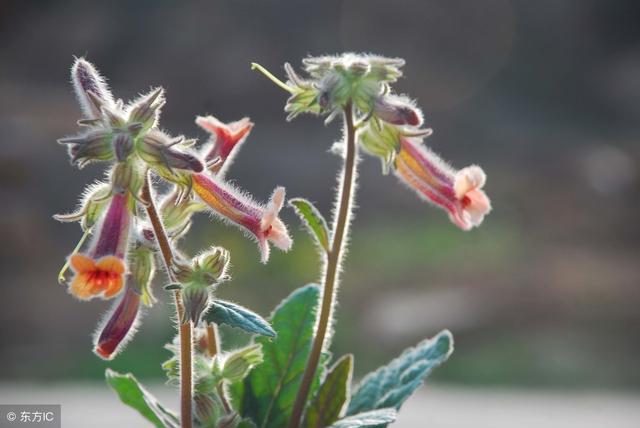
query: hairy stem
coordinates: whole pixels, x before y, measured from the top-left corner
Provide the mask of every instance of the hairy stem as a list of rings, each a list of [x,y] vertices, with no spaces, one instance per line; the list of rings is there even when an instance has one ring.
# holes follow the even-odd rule
[[[323,296],[317,330],[301,384],[297,394],[291,418],[288,425],[289,428],[298,428],[302,417],[312,383],[317,370],[327,333],[331,323],[333,309],[335,302],[337,281],[339,268],[343,255],[343,244],[347,231],[352,204],[354,183],[356,175],[356,143],[355,139],[356,129],[354,125],[352,103],[350,102],[344,107],[344,119],[346,130],[346,155],[344,160],[340,191],[337,197],[337,210],[332,233],[333,240],[327,255],[327,259],[324,277]]]
[[[182,428],[192,428],[192,411],[193,394],[192,369],[192,333],[191,322],[182,323],[184,309],[180,290],[175,290],[174,296],[179,326],[180,356],[180,391],[181,411],[180,415]],[[147,172],[141,194],[141,198],[146,207],[147,214],[151,223],[165,266],[166,273],[172,282],[177,282],[173,270],[174,258],[171,245],[167,236],[161,219],[156,208],[151,191],[149,173]]]
[[[219,347],[218,338],[217,326],[212,323],[208,323],[206,328],[207,340],[207,350],[212,359],[218,352]]]

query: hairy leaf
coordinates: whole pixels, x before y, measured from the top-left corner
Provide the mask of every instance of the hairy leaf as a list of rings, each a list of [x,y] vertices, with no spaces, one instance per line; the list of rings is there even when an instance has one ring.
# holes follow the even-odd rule
[[[274,341],[264,337],[256,337],[254,341],[262,345],[264,362],[252,370],[243,384],[242,398],[238,397],[240,392],[237,387],[234,392],[236,400],[240,402],[242,415],[251,418],[259,428],[282,428],[290,417],[296,394],[300,384],[312,344],[316,314],[320,296],[320,291],[318,285],[308,285],[295,291],[277,307],[271,318],[272,325],[278,335]],[[322,370],[321,365],[312,388],[312,394],[317,388]]]
[[[215,300],[205,317],[208,321],[219,325],[224,324],[241,329],[247,332],[271,337],[275,337],[276,333],[266,320],[248,309],[228,301],[219,300]]]
[[[346,355],[337,362],[330,370],[308,409],[306,412],[303,428],[322,428],[330,425],[339,419],[348,397],[353,367],[353,355]]]
[[[389,423],[394,422],[397,416],[396,410],[392,408],[385,409],[380,409],[361,413],[341,419],[328,428],[355,428],[362,427],[385,426]]]
[[[329,251],[329,233],[326,221],[320,212],[312,203],[305,199],[301,198],[294,198],[289,200],[289,204],[293,207],[298,215],[301,219],[312,236],[314,236],[320,246],[327,252]]]
[[[118,395],[122,402],[135,409],[144,417],[159,428],[178,428],[180,424],[177,416],[171,411],[165,408],[157,401],[155,397],[142,386],[132,374],[120,374],[107,368],[105,375],[107,382]]]
[[[384,408],[392,408],[399,409],[406,399],[421,385],[432,369],[446,360],[453,351],[453,338],[449,330],[444,330],[432,339],[423,341],[416,346],[406,350],[397,358],[386,365],[367,375],[361,382],[353,394],[346,415],[352,415],[366,411]]]

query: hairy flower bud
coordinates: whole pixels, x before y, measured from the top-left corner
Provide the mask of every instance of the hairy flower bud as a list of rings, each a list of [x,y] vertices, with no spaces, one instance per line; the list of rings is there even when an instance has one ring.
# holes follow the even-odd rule
[[[142,96],[133,102],[129,108],[128,122],[133,123],[138,123],[142,125],[142,129],[147,130],[156,126],[159,118],[161,108],[166,102],[164,96],[164,88],[157,88]]]
[[[178,238],[188,230],[191,224],[191,216],[197,212],[202,211],[207,207],[203,204],[196,201],[190,197],[185,197],[178,187],[165,196],[161,201],[159,205],[160,210],[165,228],[170,236],[174,239]]]
[[[123,162],[115,164],[112,170],[111,177],[113,191],[117,193],[123,193],[130,192],[134,194],[141,188],[143,179],[141,175],[142,173],[134,162]]]
[[[219,419],[223,412],[223,409],[221,404],[214,393],[196,393],[193,398],[194,402],[194,409],[196,418],[201,422],[202,426],[214,426],[215,422]]]
[[[228,251],[221,247],[212,247],[212,248],[202,253],[195,259],[193,267],[193,275],[197,275],[203,282],[210,284],[218,283],[227,279],[227,272],[230,260],[230,255]]]
[[[194,325],[198,324],[203,313],[206,311],[210,304],[209,288],[207,284],[197,281],[193,281],[186,284],[182,287],[182,297],[184,309],[184,313],[181,322],[186,323],[190,320]]]
[[[74,63],[71,70],[71,80],[77,97],[83,111],[85,117],[91,119],[101,117],[101,105],[111,106],[114,104],[113,97],[104,79],[100,75],[93,65],[83,58],[77,58]]]
[[[156,300],[151,291],[150,285],[155,273],[155,259],[153,251],[148,247],[140,245],[131,252],[130,259],[130,274],[134,282],[138,288],[142,299],[142,303],[146,306],[152,306],[156,301]]]
[[[174,169],[186,170],[194,172],[201,172],[205,169],[203,163],[193,154],[186,151],[179,150],[174,147],[182,142],[181,138],[172,140],[168,135],[156,130],[150,130],[140,142],[137,147],[137,151],[140,157],[151,166],[155,167],[166,168],[170,171]]]
[[[106,183],[98,183],[88,186],[84,191],[78,208],[75,212],[68,214],[60,214],[54,215],[55,219],[62,222],[71,222],[80,221],[82,229],[86,231],[90,229],[100,218],[104,210],[108,205],[111,192],[111,186]]]
[[[121,132],[114,135],[112,142],[113,149],[115,157],[118,162],[122,162],[126,160],[133,150],[133,138],[129,133]]]
[[[222,375],[224,379],[230,383],[235,383],[244,379],[254,367],[263,362],[263,354],[261,344],[255,344],[240,350],[235,351],[226,358],[222,371]]]
[[[81,168],[92,162],[99,161],[109,161],[114,159],[114,154],[111,141],[112,135],[108,130],[101,128],[97,128],[89,131],[82,135],[63,138],[58,140],[59,144],[69,145],[69,155],[73,164]]]
[[[388,95],[376,97],[373,104],[373,114],[380,119],[388,123],[395,125],[401,125],[420,126],[422,123],[422,115],[419,109],[409,100],[403,97]]]

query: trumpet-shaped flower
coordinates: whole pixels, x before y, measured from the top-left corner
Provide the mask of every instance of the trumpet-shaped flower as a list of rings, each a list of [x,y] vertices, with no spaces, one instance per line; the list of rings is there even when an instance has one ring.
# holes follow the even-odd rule
[[[121,291],[123,284],[123,275],[125,271],[125,260],[129,239],[131,224],[131,210],[128,202],[129,196],[123,193],[116,193],[112,196],[109,206],[99,224],[99,230],[88,254],[73,254],[70,258],[70,264],[75,274],[70,286],[70,293],[79,298],[85,300],[100,296],[108,299],[116,295]]]
[[[395,158],[394,169],[395,174],[422,197],[447,211],[452,222],[465,231],[481,224],[485,215],[491,210],[490,201],[482,189],[486,180],[486,175],[480,167],[474,165],[455,171],[436,155],[418,142],[408,137],[400,137],[400,149]]]
[[[203,174],[193,174],[193,189],[200,199],[210,207],[213,213],[230,222],[239,226],[247,231],[257,240],[261,253],[261,262],[266,263],[269,257],[270,249],[268,242],[272,243],[278,248],[287,252],[291,247],[292,241],[284,224],[277,216],[283,205],[285,197],[285,191],[283,187],[276,188],[270,200],[265,207],[215,177]]]
[[[239,147],[246,139],[254,125],[247,117],[243,119],[225,124],[213,116],[199,117],[196,118],[196,124],[212,135],[211,146],[205,154],[205,161],[208,163],[218,159],[218,161],[210,167],[210,170],[222,177],[227,168],[229,167]]]

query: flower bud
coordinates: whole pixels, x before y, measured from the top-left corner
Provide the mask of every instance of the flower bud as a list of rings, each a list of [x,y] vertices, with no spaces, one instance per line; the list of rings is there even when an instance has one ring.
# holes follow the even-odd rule
[[[130,274],[135,284],[139,287],[142,303],[146,306],[152,306],[156,301],[150,289],[151,282],[155,274],[155,258],[152,250],[144,246],[140,246],[135,249],[132,252],[129,265],[131,273]]]
[[[194,172],[202,172],[204,169],[204,164],[194,154],[176,149],[174,146],[180,143],[182,139],[173,140],[165,134],[157,130],[153,130],[146,134],[138,146],[138,153],[143,160],[152,166],[169,169],[170,171],[174,169],[186,170]]]
[[[129,114],[128,121],[131,123],[138,123],[142,125],[142,129],[148,130],[156,126],[160,113],[160,109],[165,103],[164,92],[164,88],[156,88],[147,94],[134,101],[129,109]]]
[[[184,313],[181,322],[186,323],[190,321],[196,326],[199,322],[202,315],[209,306],[209,289],[207,285],[196,281],[184,285],[182,288],[182,297],[184,309]]]
[[[114,158],[113,148],[111,142],[111,135],[109,131],[105,129],[100,128],[89,131],[83,135],[72,137],[63,138],[58,140],[58,144],[67,144],[69,147],[69,153],[72,163],[77,165],[81,168],[90,163],[96,161],[108,161]]]
[[[235,383],[244,379],[254,367],[263,362],[263,352],[260,344],[255,344],[245,348],[234,352],[225,360],[222,372],[223,378],[230,383]]]
[[[373,114],[380,119],[388,123],[395,125],[401,125],[420,126],[422,123],[422,115],[419,109],[414,106],[409,100],[402,97],[387,95],[376,97],[373,104]]]
[[[78,208],[75,213],[54,215],[55,219],[62,222],[71,222],[80,221],[82,229],[87,231],[98,221],[108,204],[111,191],[111,186],[106,183],[93,184],[87,187],[84,192]]]
[[[71,70],[71,79],[77,97],[86,118],[97,118],[101,117],[101,105],[110,106],[114,104],[112,95],[107,85],[94,66],[83,58],[77,58],[74,63]]]
[[[160,210],[167,233],[174,238],[179,236],[188,229],[191,223],[191,217],[194,213],[205,210],[205,205],[196,201],[190,197],[183,197],[182,192],[176,189],[163,198],[159,205]]]
[[[194,396],[194,409],[196,417],[202,426],[214,426],[213,424],[218,420],[223,411],[221,404],[214,394],[210,393],[196,393]]]
[[[123,132],[119,132],[113,137],[112,144],[116,159],[118,162],[122,162],[126,160],[133,150],[133,140],[132,136],[128,133]]]
[[[203,281],[209,284],[213,284],[226,279],[230,259],[230,255],[228,251],[221,247],[213,247],[200,255],[195,261],[193,270],[195,275],[199,275]]]

